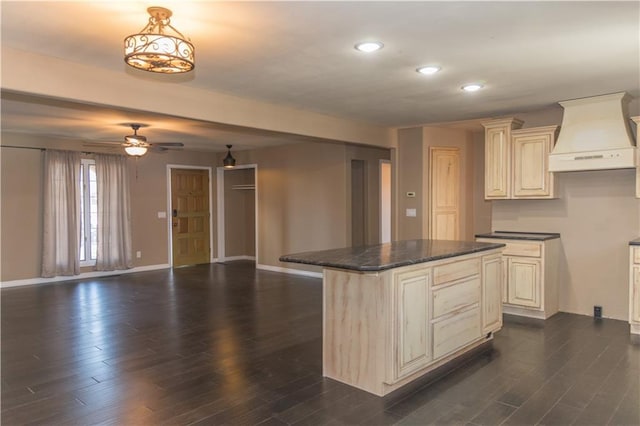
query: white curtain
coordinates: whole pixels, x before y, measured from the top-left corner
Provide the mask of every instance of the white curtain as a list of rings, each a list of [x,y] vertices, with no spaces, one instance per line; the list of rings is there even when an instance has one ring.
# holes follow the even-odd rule
[[[97,249],[96,270],[105,271],[127,269],[133,267],[131,241],[130,208],[130,192],[127,162],[124,156],[117,155],[95,154],[98,216],[97,227]]]
[[[79,152],[46,150],[44,166],[44,199],[42,273],[42,277],[52,277],[62,275],[79,275],[80,215],[80,209],[79,202],[80,198],[79,173],[81,160]]]

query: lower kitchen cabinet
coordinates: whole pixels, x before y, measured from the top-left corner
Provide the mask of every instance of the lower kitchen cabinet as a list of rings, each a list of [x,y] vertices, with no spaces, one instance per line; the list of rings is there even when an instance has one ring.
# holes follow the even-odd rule
[[[551,239],[530,240],[522,239],[506,239],[503,235],[499,238],[492,238],[483,236],[476,239],[480,242],[498,242],[506,244],[503,254],[503,280],[502,291],[503,313],[524,316],[541,319],[546,319],[558,312],[559,308],[559,291],[558,260],[560,253],[560,241],[559,236]]]
[[[502,256],[498,255],[488,256],[483,258],[482,271],[483,278],[482,283],[482,333],[485,334],[499,330],[502,326],[502,303],[504,279],[503,278],[503,265]]]
[[[629,316],[630,330],[632,334],[640,334],[640,245],[630,245],[630,265],[629,300]]]
[[[540,308],[540,299],[542,294],[541,265],[541,260],[536,258],[509,256],[507,259],[507,267],[508,273],[507,280],[508,284],[507,299],[508,303],[512,305],[522,306],[536,308]]]
[[[426,366],[431,360],[429,314],[428,309],[430,296],[431,278],[431,268],[425,268],[417,270],[398,273],[395,277],[395,294],[397,319],[396,324],[396,334],[398,342],[397,349],[397,360],[395,364],[394,379],[400,379]]]

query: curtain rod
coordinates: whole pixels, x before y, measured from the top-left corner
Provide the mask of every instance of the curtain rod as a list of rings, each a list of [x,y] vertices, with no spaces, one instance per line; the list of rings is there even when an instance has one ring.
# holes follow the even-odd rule
[[[27,147],[23,146],[4,145],[0,145],[0,148],[8,148],[27,149],[43,151],[46,151],[46,148]]]
[[[47,151],[47,148],[43,148],[31,147],[24,146],[4,145],[0,145],[0,148],[8,148],[27,149],[32,150]],[[81,154],[89,155],[90,154],[98,154],[98,152],[80,151]],[[113,154],[116,155],[120,155],[118,154]]]

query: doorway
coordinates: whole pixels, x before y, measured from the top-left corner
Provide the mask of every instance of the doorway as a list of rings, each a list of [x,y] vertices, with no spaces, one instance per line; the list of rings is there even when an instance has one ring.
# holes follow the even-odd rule
[[[351,231],[352,247],[365,245],[366,225],[366,202],[365,195],[366,169],[364,160],[351,160]]]
[[[222,262],[236,260],[254,260],[258,265],[258,211],[257,164],[239,166],[229,169],[221,167],[217,168],[217,205],[218,213],[217,217],[218,251],[217,261]]]
[[[380,215],[380,243],[386,243],[391,242],[392,200],[392,177],[391,162],[387,160],[380,160]]]
[[[210,180],[211,168],[183,168],[179,166],[169,166],[170,185],[169,189],[170,197],[170,233],[171,241],[170,246],[172,266],[177,267],[207,263],[211,263],[211,247]]]

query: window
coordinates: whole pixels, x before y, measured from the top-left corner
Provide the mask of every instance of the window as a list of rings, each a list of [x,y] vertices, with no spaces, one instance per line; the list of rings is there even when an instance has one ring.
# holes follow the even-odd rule
[[[79,254],[81,266],[92,266],[96,264],[97,250],[97,194],[96,171],[95,161],[88,159],[82,159],[80,169],[80,247]]]

